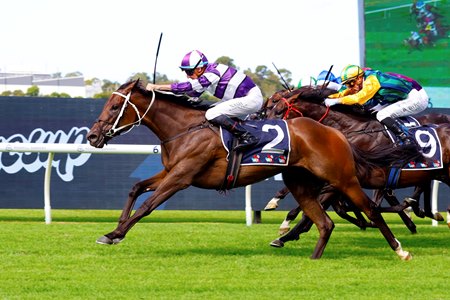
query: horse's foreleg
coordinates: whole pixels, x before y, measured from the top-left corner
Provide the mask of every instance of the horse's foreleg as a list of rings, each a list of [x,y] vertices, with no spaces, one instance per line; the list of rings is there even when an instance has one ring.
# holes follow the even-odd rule
[[[138,197],[144,193],[151,191],[154,191],[157,187],[160,181],[166,176],[167,172],[164,170],[157,174],[145,180],[139,182],[135,184],[129,193],[128,198],[125,204],[118,222],[123,222],[128,219],[136,201]]]
[[[190,185],[191,176],[187,176],[184,172],[172,172],[177,175],[168,174],[160,181],[158,186],[152,195],[137,209],[133,215],[126,219],[119,222],[115,230],[98,239],[96,243],[103,244],[116,244],[122,241],[127,233],[139,220],[148,215],[178,191],[184,189]]]
[[[300,234],[309,231],[314,223],[305,215],[303,215],[301,220],[296,224],[292,230],[285,232],[286,234],[283,236],[271,242],[270,245],[274,247],[283,247],[286,242],[291,241],[297,240],[300,238]]]
[[[354,214],[355,214],[356,218],[349,215],[348,212],[342,202],[338,201],[337,201],[333,203],[332,202],[332,206],[335,211],[339,216],[345,220],[346,220],[355,225],[361,229],[364,230],[368,227],[374,227],[374,225],[368,222],[357,208],[352,209]]]
[[[279,235],[282,235],[286,233],[290,230],[290,223],[295,220],[300,213],[302,211],[300,206],[297,206],[297,207],[288,212],[288,213],[285,219],[282,223],[279,228]]]
[[[278,202],[283,199],[289,194],[289,189],[286,187],[284,187],[276,193],[273,198],[269,201],[264,209],[266,211],[275,210],[278,206]]]
[[[416,225],[415,224],[403,209],[402,211],[398,212],[398,214],[404,223],[410,231],[410,232],[414,234],[417,233]],[[392,190],[386,190],[384,193],[384,197],[388,203],[392,206],[394,206],[400,204],[398,200],[395,196]]]

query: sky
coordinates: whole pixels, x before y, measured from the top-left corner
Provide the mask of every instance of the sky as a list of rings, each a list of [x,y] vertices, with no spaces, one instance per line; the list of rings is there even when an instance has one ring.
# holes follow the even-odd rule
[[[239,0],[216,1],[212,0],[172,0],[156,1],[134,0],[15,0],[3,2],[0,19],[0,72],[62,73],[81,72],[86,79],[99,78],[123,83],[136,72],[153,74],[159,38],[163,34],[156,66],[157,72],[167,75],[169,79],[181,81],[187,79],[178,67],[184,55],[195,48],[202,51],[211,62],[222,56],[229,56],[241,70],[254,69],[263,64],[276,73],[273,63],[280,69],[284,68],[292,72],[293,83],[317,74],[334,64],[333,73],[337,75],[346,64],[361,64],[360,47],[360,34],[358,23],[358,0]]]

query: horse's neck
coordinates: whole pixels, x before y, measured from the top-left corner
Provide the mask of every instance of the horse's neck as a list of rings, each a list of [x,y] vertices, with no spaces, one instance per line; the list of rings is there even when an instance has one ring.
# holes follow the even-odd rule
[[[357,118],[351,115],[332,110],[326,111],[326,107],[321,105],[305,101],[302,103],[303,109],[302,111],[304,116],[311,118],[317,121],[322,119],[321,123],[339,130],[352,142],[359,143],[361,139],[378,138],[378,133],[383,136],[385,135],[380,131],[382,128],[378,121],[369,119]],[[371,136],[363,133],[373,132]],[[377,133],[373,133],[374,130]]]
[[[185,132],[186,132],[191,128],[201,123],[205,120],[204,111],[196,110],[176,103],[177,99],[173,100],[159,99],[156,98],[148,114],[144,120],[144,124],[162,141],[165,141]],[[181,98],[179,101],[183,101]]]
[[[335,128],[343,132],[347,131],[351,128],[355,126],[355,122],[352,122],[351,118],[344,114],[330,110],[327,112],[326,108],[322,105],[317,104],[304,101],[302,104],[302,112],[304,116],[311,118],[317,121],[322,119],[321,123],[328,126]]]

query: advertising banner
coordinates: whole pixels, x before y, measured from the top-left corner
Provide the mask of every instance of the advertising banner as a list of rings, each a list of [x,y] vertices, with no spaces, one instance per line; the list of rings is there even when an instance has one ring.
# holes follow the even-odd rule
[[[132,186],[139,181],[150,177],[162,170],[161,155],[100,154],[80,153],[56,153],[54,157],[51,182],[51,207],[57,209],[122,209]],[[86,135],[103,108],[105,100],[92,99],[43,98],[21,97],[0,97],[1,108],[0,113],[0,143],[65,143],[87,144]],[[0,152],[0,208],[43,208],[44,190],[44,177],[49,153],[26,153]],[[176,194],[159,208],[161,209],[184,210],[243,210],[245,206],[245,188],[237,188],[224,195],[215,190],[207,190],[191,187]],[[278,175],[252,186],[252,205],[254,210],[262,210],[278,189],[283,187],[281,176]],[[124,135],[114,138],[110,144],[159,145],[160,141],[143,125]],[[280,203],[280,209],[289,210],[296,206],[294,199],[290,196]],[[440,186],[440,199],[449,194],[448,187]],[[138,199],[137,206],[146,199],[149,194],[145,194]],[[410,190],[399,190],[399,200]],[[440,204],[446,204],[443,199]]]

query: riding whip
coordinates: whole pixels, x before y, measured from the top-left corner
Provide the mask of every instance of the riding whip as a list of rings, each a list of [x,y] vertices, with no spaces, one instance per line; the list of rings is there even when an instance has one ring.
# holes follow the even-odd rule
[[[154,67],[153,80],[153,84],[157,83],[156,82],[156,69],[157,61],[159,53],[159,51],[161,43],[163,33],[161,32],[158,45],[156,54]]]
[[[289,86],[283,77],[279,70],[273,62],[272,63],[280,77],[284,84],[284,86],[287,90],[291,91],[290,87]]]

